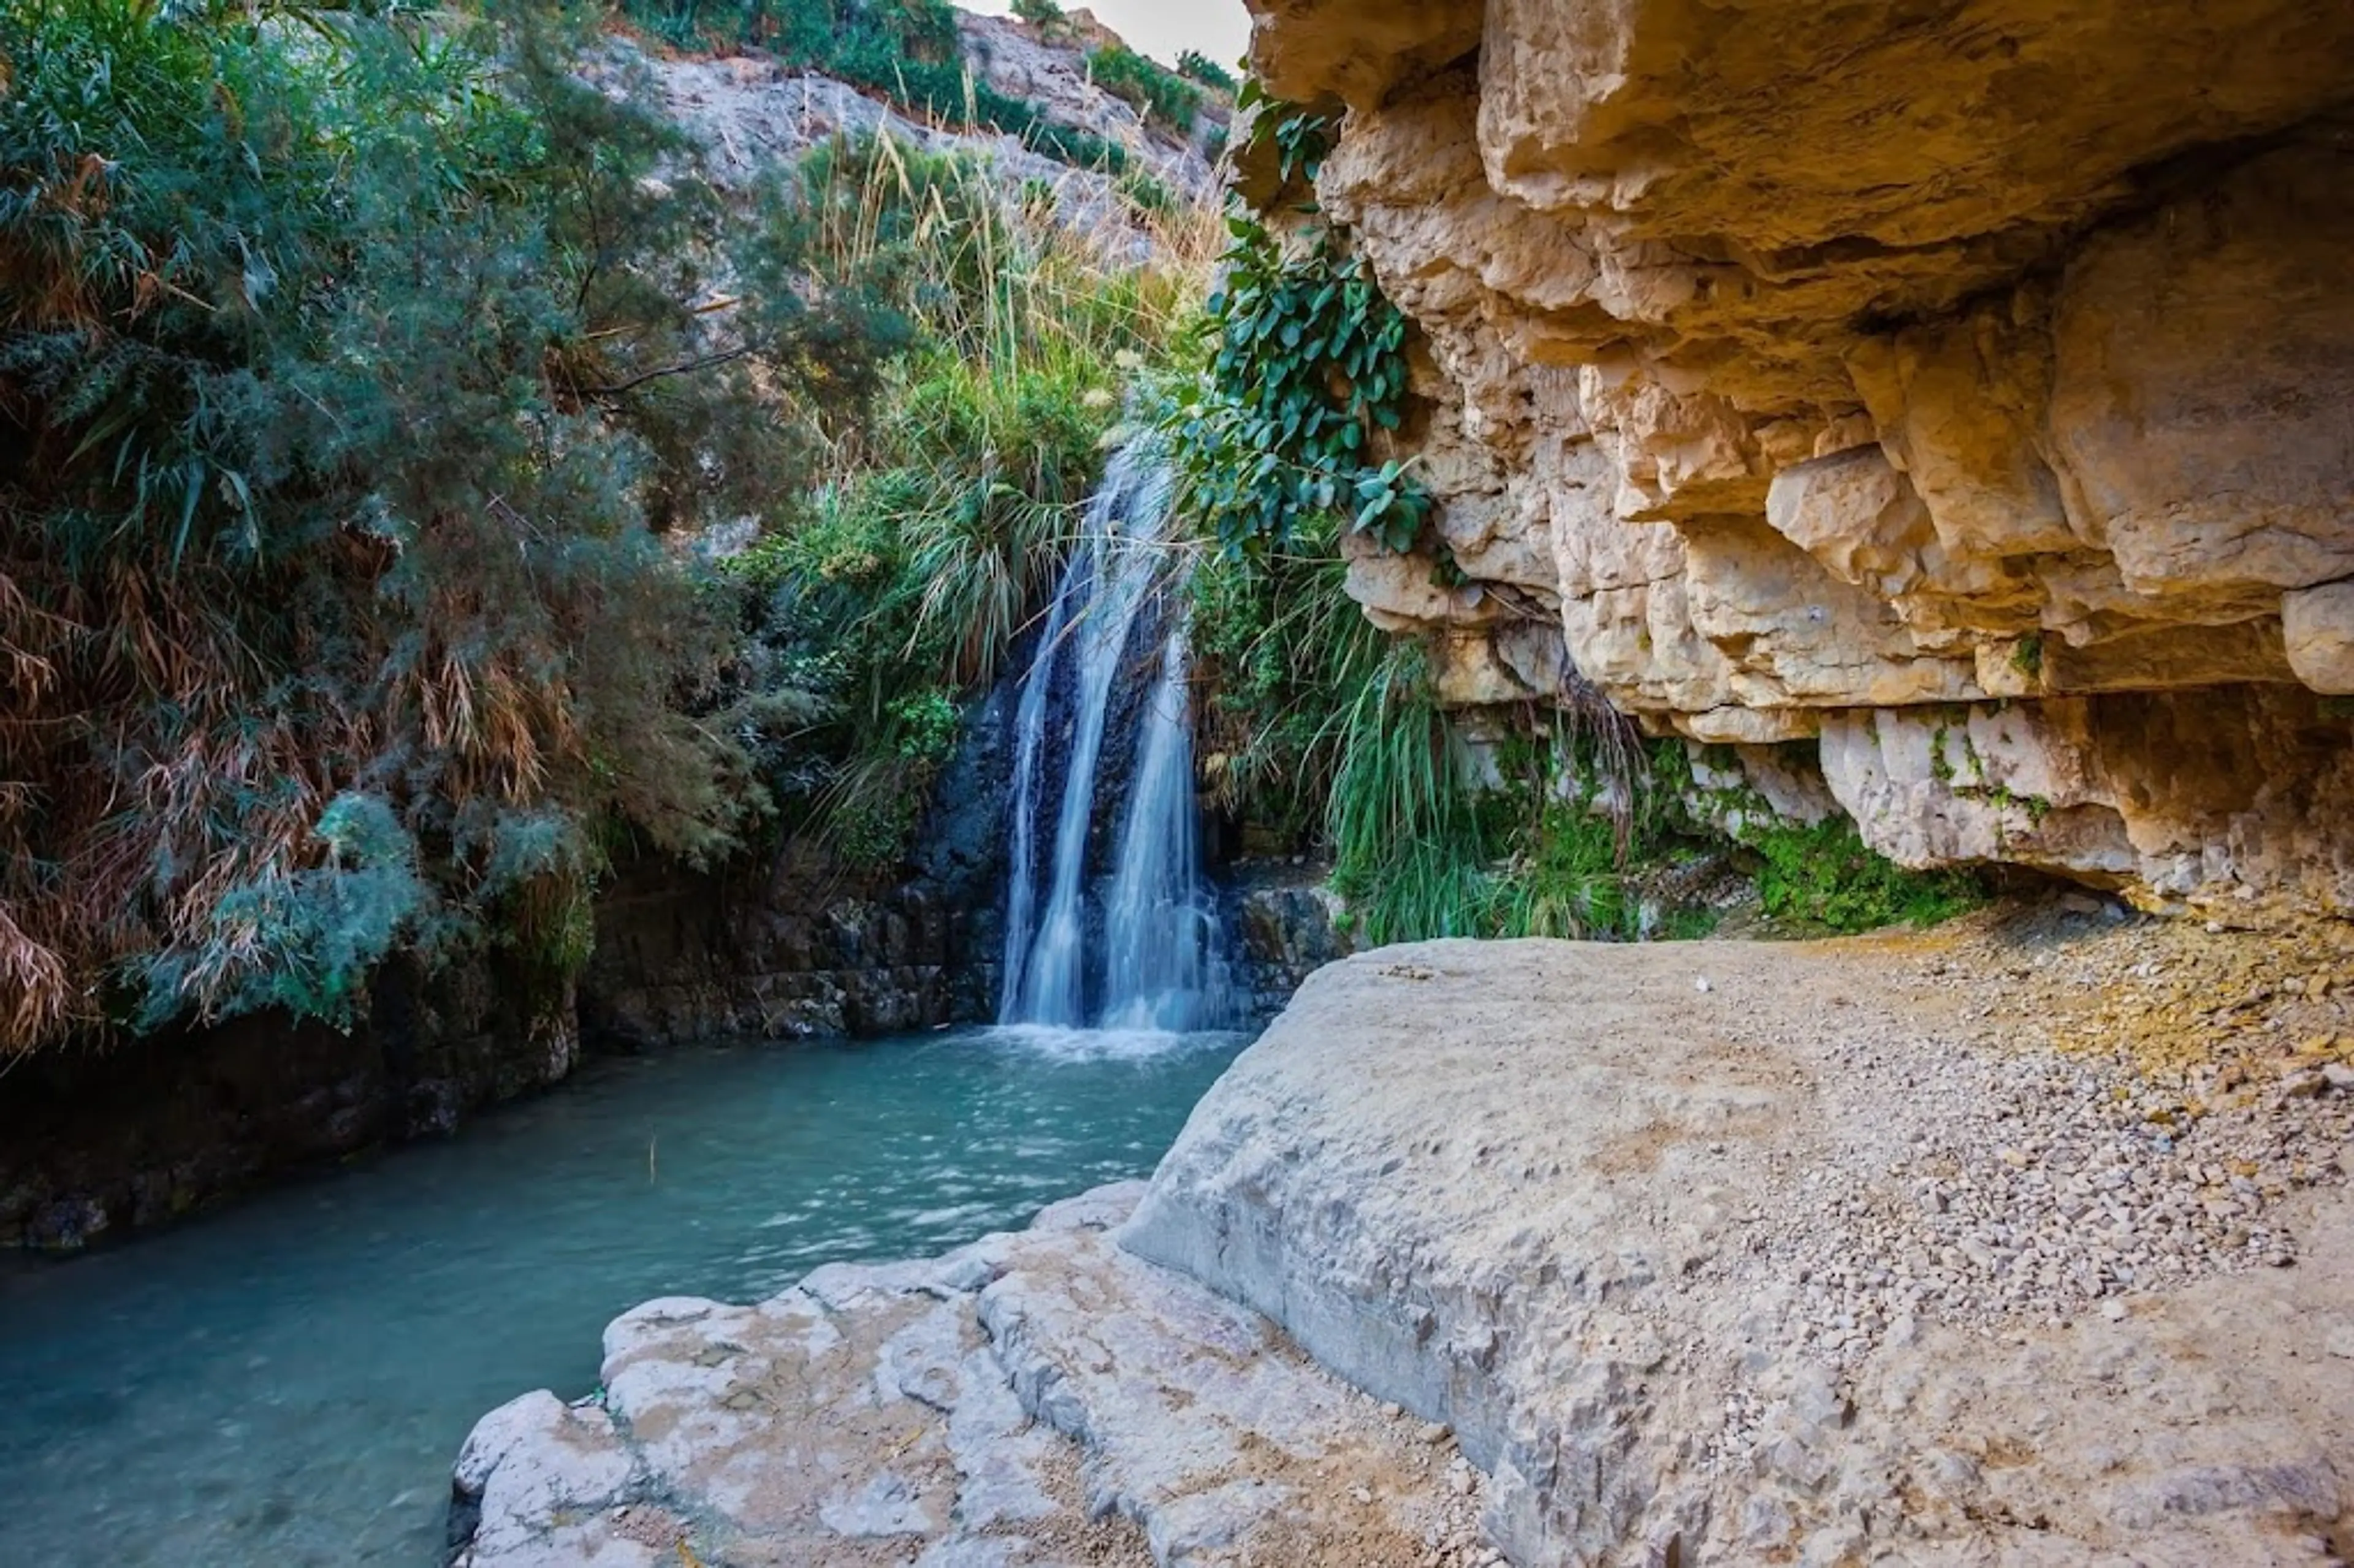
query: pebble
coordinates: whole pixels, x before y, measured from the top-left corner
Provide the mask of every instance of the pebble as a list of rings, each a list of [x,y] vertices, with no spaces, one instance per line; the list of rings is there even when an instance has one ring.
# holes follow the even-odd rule
[[[2143,929],[2104,929],[2023,962],[2013,946],[1993,962],[1932,960],[1921,966],[1923,983],[1965,991],[1964,1023],[1929,1038],[1859,1036],[1835,1052],[1837,1093],[1854,1110],[1830,1150],[1796,1180],[1795,1198],[1741,1214],[1746,1231],[1723,1266],[1762,1268],[1785,1302],[1775,1337],[1804,1357],[1844,1372],[1882,1343],[1914,1344],[1931,1322],[2009,1333],[2019,1322],[2063,1323],[2095,1311],[2111,1323],[2127,1319],[2133,1292],[2172,1287],[2222,1272],[2296,1265],[2300,1246],[2277,1207],[2297,1187],[2344,1180],[2343,1152],[2354,1137],[2354,1061],[2338,1060],[2346,1030],[2308,1011],[2271,1046],[2221,1055],[2168,1046],[2152,1066],[2153,1021],[2141,1014],[2106,1049],[2086,1046],[2083,1017],[2062,997],[2125,991],[2180,1009],[2247,995],[2247,982],[2217,983],[2217,953],[2257,953],[2260,938],[2238,932],[2226,949],[2179,928],[2156,942]],[[1722,1450],[1739,1462],[1765,1435],[1758,1417],[1729,1415]],[[1997,1005],[1976,1006],[1997,967],[2014,982],[2025,976],[2061,994],[2039,1001],[2033,985],[2005,990]],[[2272,985],[2308,1010],[2317,991],[2301,971]],[[2064,1029],[2073,1049],[2053,1047]]]

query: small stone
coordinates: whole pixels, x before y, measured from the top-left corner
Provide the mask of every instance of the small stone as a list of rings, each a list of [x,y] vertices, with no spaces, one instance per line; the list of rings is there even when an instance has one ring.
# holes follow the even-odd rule
[[[2354,1065],[2332,1062],[2320,1068],[2321,1078],[2328,1087],[2341,1093],[2354,1093]]]
[[[1352,1489],[1351,1497],[1361,1506],[1367,1506],[1373,1503],[1374,1495],[1369,1488],[1362,1486]]]
[[[1397,1420],[1402,1418],[1405,1413],[1402,1405],[1394,1402],[1384,1402],[1379,1408],[1384,1418],[1390,1420]]]
[[[2331,1330],[2325,1340],[2325,1349],[2328,1355],[2338,1359],[2354,1360],[2354,1319],[2340,1324]]]
[[[2128,1314],[2127,1307],[2124,1300],[2113,1298],[2104,1303],[2101,1310],[2104,1318],[2112,1323],[2124,1321]]]
[[[1423,1425],[1419,1430],[1419,1436],[1422,1441],[1429,1445],[1437,1445],[1446,1442],[1451,1435],[1451,1428],[1445,1423],[1430,1423]]]
[[[1712,982],[1704,976],[1695,978],[1694,987],[1696,991],[1703,994],[1711,992],[1713,989]]]

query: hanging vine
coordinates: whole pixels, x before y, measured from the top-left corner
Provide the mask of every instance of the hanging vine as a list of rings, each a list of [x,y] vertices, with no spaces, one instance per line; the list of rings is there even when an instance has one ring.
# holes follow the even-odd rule
[[[1384,295],[1362,259],[1342,255],[1328,230],[1285,244],[1260,215],[1238,209],[1228,217],[1233,243],[1223,259],[1224,284],[1208,301],[1208,364],[1200,377],[1180,388],[1167,425],[1196,511],[1229,552],[1255,553],[1295,540],[1329,514],[1400,554],[1413,547],[1429,518],[1430,498],[1405,462],[1375,460],[1376,432],[1395,432],[1403,422],[1408,388],[1406,319]],[[1255,82],[1244,89],[1243,105],[1262,108],[1253,129],[1254,154],[1277,168],[1285,191],[1310,186],[1332,140],[1328,118],[1264,99]],[[1313,216],[1312,200],[1292,209]]]

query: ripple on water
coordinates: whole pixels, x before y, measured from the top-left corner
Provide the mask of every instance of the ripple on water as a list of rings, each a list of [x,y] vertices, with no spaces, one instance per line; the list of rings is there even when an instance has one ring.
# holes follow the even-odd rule
[[[598,1065],[566,1090],[483,1120],[457,1138],[273,1192],[184,1227],[61,1264],[0,1267],[0,1503],[14,1562],[182,1568],[426,1563],[437,1560],[449,1463],[475,1417],[514,1394],[543,1386],[575,1395],[593,1386],[603,1323],[640,1300],[677,1293],[748,1300],[778,1290],[820,1263],[929,1255],[1024,1221],[1041,1206],[1097,1182],[1146,1174],[1243,1038],[1130,1033],[1098,1039],[1052,1030],[976,1030],[858,1046],[729,1047]]]

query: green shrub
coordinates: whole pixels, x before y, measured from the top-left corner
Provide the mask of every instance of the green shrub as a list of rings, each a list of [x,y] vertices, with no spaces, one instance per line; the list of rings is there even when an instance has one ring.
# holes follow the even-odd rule
[[[1986,895],[1980,879],[1966,872],[1912,872],[1900,867],[1863,844],[1853,823],[1845,818],[1831,818],[1813,827],[1779,826],[1745,832],[1742,838],[1763,860],[1757,884],[1764,910],[1769,915],[1795,918],[1841,932],[1856,932],[1900,923],[1926,925],[1950,918],[1984,902]]]
[[[485,937],[564,907],[589,877],[609,822],[689,858],[725,853],[759,813],[739,732],[717,712],[736,603],[663,538],[748,516],[782,528],[821,450],[816,408],[853,424],[904,336],[862,281],[815,276],[803,212],[783,191],[731,209],[628,73],[580,74],[588,39],[525,7],[485,20],[343,12],[306,30],[245,12],[115,0],[57,0],[0,10],[0,402],[9,408],[9,526],[0,535],[0,636],[14,678],[0,715],[0,1051],[57,1041],[126,992],[142,1020],[277,1005],[346,1019],[365,970],[391,949]],[[574,950],[552,913],[541,950]]]
[[[1088,58],[1088,74],[1096,84],[1136,108],[1148,122],[1161,125],[1182,137],[1190,136],[1202,111],[1204,99],[1201,87],[1121,44],[1112,44],[1094,51]]]
[[[1243,551],[1279,546],[1328,514],[1346,514],[1352,528],[1403,553],[1420,536],[1429,512],[1428,496],[1400,461],[1373,460],[1373,436],[1400,429],[1408,392],[1405,322],[1358,260],[1341,258],[1328,242],[1287,258],[1264,226],[1238,217],[1229,221],[1235,242],[1224,258],[1225,285],[1209,302],[1214,344],[1207,372],[1182,391],[1167,420],[1191,504],[1228,550]]]
[[[1198,51],[1188,49],[1179,55],[1178,69],[1181,75],[1230,99],[1238,90],[1238,81],[1229,70]]]
[[[1149,217],[1173,213],[1179,207],[1178,199],[1167,185],[1152,175],[1140,170],[1131,170],[1116,181],[1116,189],[1120,196],[1141,213]]]
[[[1068,33],[1068,17],[1063,7],[1055,0],[1013,0],[1012,12],[1019,19],[1037,28],[1043,37],[1052,41],[1065,36]]]

